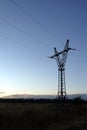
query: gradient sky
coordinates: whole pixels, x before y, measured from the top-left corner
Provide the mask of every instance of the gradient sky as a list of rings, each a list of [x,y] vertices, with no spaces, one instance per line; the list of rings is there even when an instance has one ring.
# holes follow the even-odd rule
[[[56,47],[58,51],[61,51],[64,47],[67,39],[71,40],[70,41],[70,47],[78,49],[74,51],[69,52],[66,65],[66,86],[68,94],[75,93],[87,93],[87,0],[0,0],[0,91],[1,96],[11,94],[17,93],[24,94],[22,93],[33,94],[57,94],[58,85],[57,82],[57,68],[56,61],[47,57],[47,56],[51,56],[54,52],[53,51],[53,47]]]

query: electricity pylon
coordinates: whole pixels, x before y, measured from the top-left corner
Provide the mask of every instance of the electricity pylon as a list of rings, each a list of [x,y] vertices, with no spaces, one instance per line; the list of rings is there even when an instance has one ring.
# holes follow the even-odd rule
[[[66,90],[65,75],[65,66],[68,53],[69,50],[75,50],[77,49],[70,48],[69,45],[69,39],[67,39],[67,41],[63,51],[59,52],[57,50],[55,46],[54,49],[54,55],[53,55],[48,58],[52,58],[56,59],[57,63],[58,71],[58,91],[57,98],[61,100],[63,100],[67,98],[66,95]]]

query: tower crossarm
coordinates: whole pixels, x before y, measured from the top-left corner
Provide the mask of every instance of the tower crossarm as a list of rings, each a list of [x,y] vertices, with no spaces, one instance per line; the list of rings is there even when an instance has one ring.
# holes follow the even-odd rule
[[[61,55],[62,59],[61,63],[65,65],[63,66],[65,66],[67,58],[68,52],[71,50],[77,50],[73,48],[70,48],[69,45],[69,39],[67,39],[67,41],[63,51],[61,51]]]

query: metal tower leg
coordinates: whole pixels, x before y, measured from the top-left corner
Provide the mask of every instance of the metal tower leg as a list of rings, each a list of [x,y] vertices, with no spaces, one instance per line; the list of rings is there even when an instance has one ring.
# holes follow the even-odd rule
[[[58,99],[62,100],[66,99],[66,91],[65,78],[65,68],[63,67],[59,67],[58,72]]]

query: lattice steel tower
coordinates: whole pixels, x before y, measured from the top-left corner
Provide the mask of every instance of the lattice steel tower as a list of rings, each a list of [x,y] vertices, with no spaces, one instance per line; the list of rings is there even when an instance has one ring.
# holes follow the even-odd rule
[[[56,59],[57,63],[58,71],[58,91],[57,98],[61,100],[63,100],[67,98],[66,95],[66,91],[65,76],[65,66],[68,53],[69,50],[75,50],[77,49],[70,48],[69,45],[69,39],[67,39],[67,41],[63,51],[59,52],[57,50],[55,46],[54,49],[54,55],[53,55],[48,58],[52,58]]]

